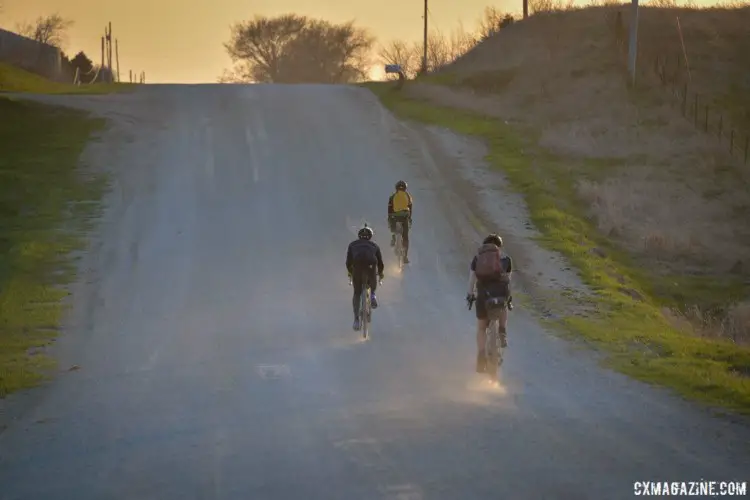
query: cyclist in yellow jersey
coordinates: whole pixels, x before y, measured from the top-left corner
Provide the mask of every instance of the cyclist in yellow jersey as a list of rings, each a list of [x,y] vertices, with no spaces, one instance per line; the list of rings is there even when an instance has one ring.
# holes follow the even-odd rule
[[[412,196],[407,190],[407,183],[401,180],[396,183],[395,187],[396,191],[389,197],[388,204],[388,218],[390,230],[392,234],[391,242],[391,246],[395,246],[396,234],[396,224],[398,221],[402,222],[402,234],[404,249],[404,263],[409,263],[408,255],[409,247],[409,232],[412,222]]]

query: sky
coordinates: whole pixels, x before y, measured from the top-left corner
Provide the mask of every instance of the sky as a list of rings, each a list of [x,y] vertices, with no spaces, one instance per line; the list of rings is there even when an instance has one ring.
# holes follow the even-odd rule
[[[0,0],[0,27],[14,31],[18,22],[32,21],[41,15],[57,13],[76,22],[69,31],[68,42],[63,48],[70,57],[82,49],[96,64],[101,60],[101,37],[108,22],[112,22],[113,37],[119,40],[120,79],[127,82],[129,69],[137,73],[145,71],[147,83],[213,83],[231,63],[222,44],[229,39],[229,26],[235,22],[250,19],[256,14],[271,16],[291,12],[336,22],[355,20],[357,25],[368,28],[379,41],[398,39],[416,40],[422,36],[424,0],[136,0]],[[447,32],[457,27],[460,19],[468,30],[474,28],[486,5],[491,4],[502,10],[520,11],[522,1],[464,0],[429,0],[431,26]]]

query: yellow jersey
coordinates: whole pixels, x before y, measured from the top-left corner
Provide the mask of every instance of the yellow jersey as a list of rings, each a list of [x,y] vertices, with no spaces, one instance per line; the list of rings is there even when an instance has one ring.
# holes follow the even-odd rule
[[[408,192],[404,191],[396,191],[392,196],[392,203],[393,213],[404,212],[408,212],[412,203],[412,197]]]

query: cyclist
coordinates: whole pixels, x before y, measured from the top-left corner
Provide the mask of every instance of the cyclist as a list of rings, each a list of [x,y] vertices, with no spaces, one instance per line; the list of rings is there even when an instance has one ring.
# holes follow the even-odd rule
[[[371,286],[371,302],[373,310],[379,305],[375,293],[377,286],[376,271],[382,281],[384,274],[384,265],[380,248],[372,239],[375,233],[366,223],[358,232],[358,239],[350,243],[347,250],[346,265],[348,274],[353,286],[353,298],[352,302],[355,320],[353,326],[354,330],[360,330],[359,305],[364,279]]]
[[[391,243],[391,247],[395,246],[396,238],[396,222],[402,222],[402,233],[404,252],[404,263],[409,263],[408,255],[409,243],[409,232],[412,222],[412,196],[407,190],[407,183],[400,179],[395,185],[396,191],[389,197],[388,204],[388,218],[390,230],[392,234]]]
[[[503,243],[502,238],[498,235],[493,233],[486,237],[476,256],[471,260],[468,293],[466,299],[470,302],[476,301],[477,330],[476,335],[478,349],[476,371],[480,373],[484,372],[486,359],[485,347],[486,343],[486,330],[488,326],[488,317],[485,302],[488,298],[506,297],[508,307],[504,310],[500,319],[499,331],[501,347],[507,347],[507,313],[512,307],[510,291],[510,280],[512,273],[512,259],[502,251]]]

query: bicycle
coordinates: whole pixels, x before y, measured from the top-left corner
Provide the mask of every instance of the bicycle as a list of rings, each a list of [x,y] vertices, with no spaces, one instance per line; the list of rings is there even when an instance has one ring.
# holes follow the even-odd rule
[[[397,221],[395,226],[396,230],[395,253],[397,258],[398,264],[399,269],[403,269],[404,263],[404,258],[403,233],[403,221]]]
[[[363,278],[359,309],[360,327],[362,331],[362,336],[365,340],[369,338],[369,326],[372,321],[371,293],[371,288],[369,284],[369,278]],[[349,285],[352,286],[353,284],[351,276],[349,278]],[[378,284],[382,285],[382,279],[380,279]]]
[[[486,331],[485,350],[485,357],[484,370],[491,382],[497,382],[498,378],[498,371],[503,362],[505,348],[501,346],[499,329],[500,327],[500,319],[503,311],[513,309],[507,297],[502,296],[500,297],[491,297],[485,301],[485,307],[487,311],[488,321],[488,326]],[[477,300],[475,295],[468,300],[468,309],[471,310],[473,303]]]

